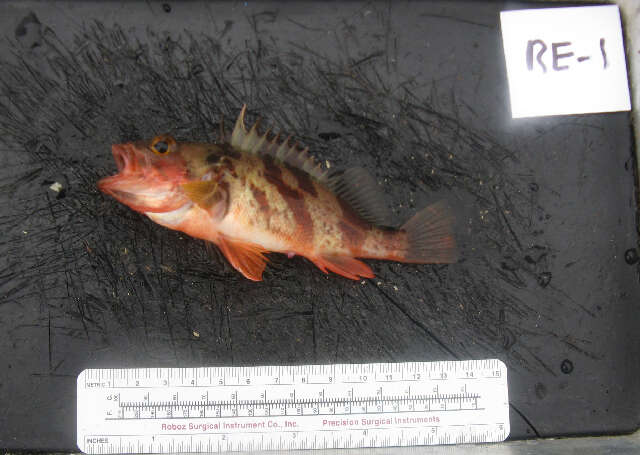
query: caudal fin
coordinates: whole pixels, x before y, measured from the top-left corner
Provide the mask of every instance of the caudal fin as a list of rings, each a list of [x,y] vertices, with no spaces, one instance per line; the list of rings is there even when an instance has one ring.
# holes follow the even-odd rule
[[[400,228],[407,232],[408,245],[404,261],[412,263],[454,263],[457,259],[457,251],[453,233],[454,217],[450,207],[442,200],[419,211]]]

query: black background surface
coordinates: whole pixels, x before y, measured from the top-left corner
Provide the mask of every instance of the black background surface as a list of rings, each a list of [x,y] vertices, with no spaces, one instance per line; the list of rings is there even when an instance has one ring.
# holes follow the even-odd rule
[[[637,428],[639,415],[638,268],[625,262],[625,250],[637,246],[633,145],[628,113],[511,120],[499,24],[502,3],[456,2],[404,3],[237,2],[231,3],[4,2],[0,6],[0,127],[3,141],[0,165],[0,448],[75,449],[75,377],[82,369],[102,367],[249,365],[499,358],[509,365],[512,437],[622,432]],[[378,277],[360,282],[324,275],[303,259],[272,255],[262,283],[249,282],[218,257],[209,257],[201,242],[160,227],[95,190],[96,180],[115,171],[110,144],[169,132],[181,140],[215,140],[221,117],[231,126],[242,104],[248,102],[251,120],[262,115],[264,123],[293,134],[332,167],[365,166],[378,180],[399,225],[428,203],[444,197],[455,207],[463,259],[453,266],[409,265],[369,261]],[[54,181],[63,184],[62,194],[48,189]]]

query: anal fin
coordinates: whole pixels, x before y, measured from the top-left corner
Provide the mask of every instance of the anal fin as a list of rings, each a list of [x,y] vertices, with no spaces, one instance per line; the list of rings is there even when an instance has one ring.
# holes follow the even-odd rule
[[[332,272],[353,280],[358,280],[361,278],[372,278],[375,276],[369,266],[363,262],[349,256],[339,256],[323,256],[311,258],[312,262],[321,270],[325,273]]]
[[[250,280],[255,281],[262,281],[262,275],[266,266],[267,260],[264,255],[265,250],[253,244],[241,242],[233,241],[227,238],[221,236],[218,240],[217,244],[224,255],[232,266]]]

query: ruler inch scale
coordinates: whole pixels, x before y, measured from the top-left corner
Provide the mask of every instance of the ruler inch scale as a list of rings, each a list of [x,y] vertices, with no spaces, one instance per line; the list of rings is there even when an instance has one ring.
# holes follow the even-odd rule
[[[88,454],[117,453],[225,452],[229,451],[346,448],[497,442],[505,440],[510,430],[506,365],[497,359],[484,360],[353,364],[238,367],[103,369],[88,369],[80,373],[77,382],[77,442],[79,449]]]

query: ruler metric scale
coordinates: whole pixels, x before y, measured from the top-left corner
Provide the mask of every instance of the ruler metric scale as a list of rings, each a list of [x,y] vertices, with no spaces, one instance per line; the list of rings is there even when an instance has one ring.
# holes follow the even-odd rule
[[[244,367],[111,369],[88,369],[79,374],[77,385],[77,444],[82,451],[90,454],[113,453],[161,453],[403,446],[502,441],[509,435],[509,413],[506,366],[499,360]]]

